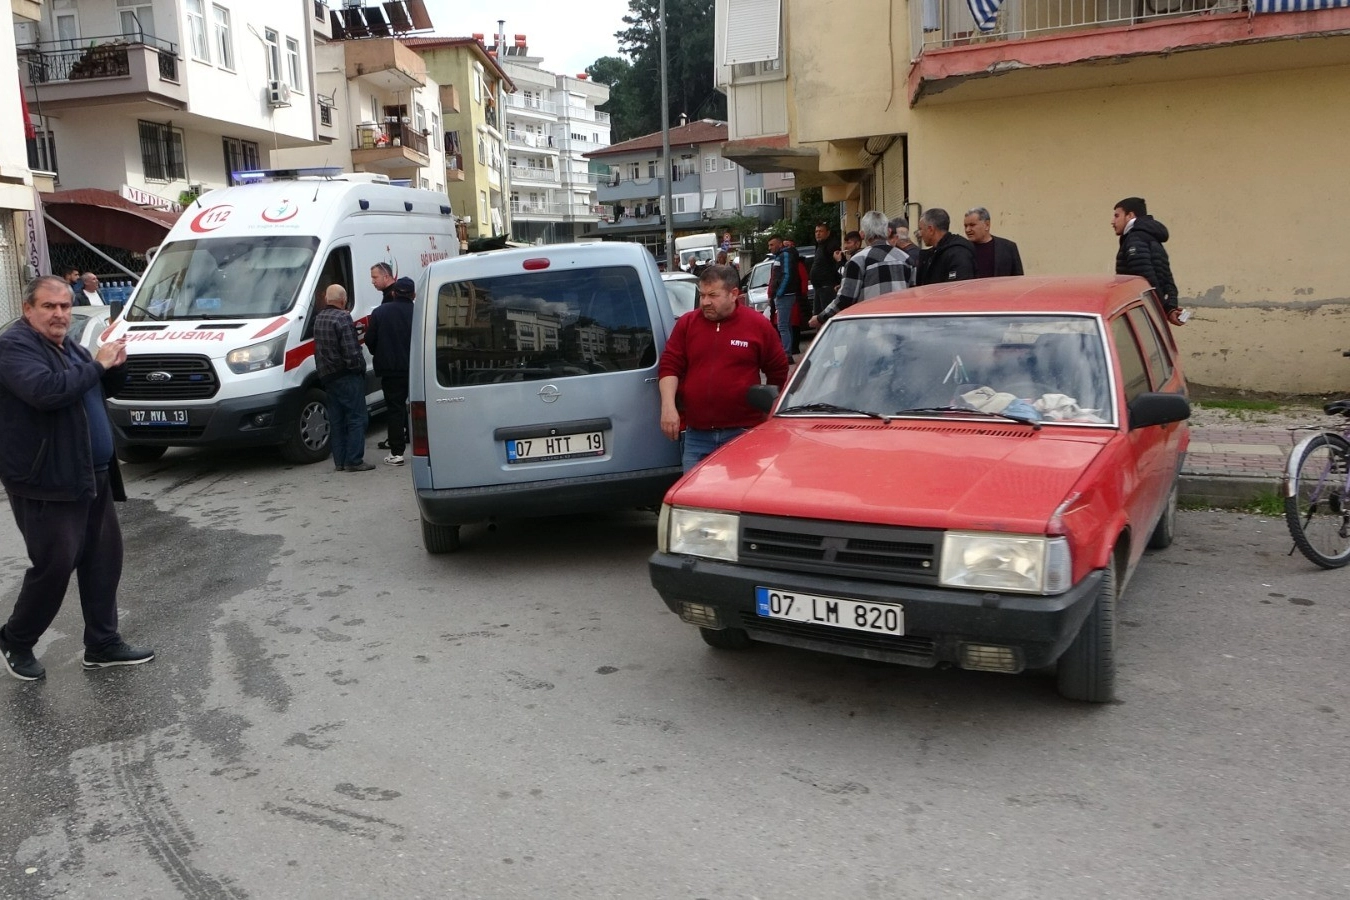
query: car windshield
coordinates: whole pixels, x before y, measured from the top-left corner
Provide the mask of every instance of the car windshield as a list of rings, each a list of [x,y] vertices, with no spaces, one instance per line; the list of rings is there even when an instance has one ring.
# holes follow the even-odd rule
[[[135,300],[124,316],[129,321],[188,319],[252,318],[277,315],[288,310],[295,302],[319,244],[317,236],[254,236],[234,238],[213,238],[173,242],[162,249],[143,278]]]
[[[767,286],[771,269],[772,267],[770,263],[759,263],[751,271],[748,283],[746,288],[755,288]]]
[[[980,414],[1041,424],[1113,424],[1115,420],[1112,380],[1098,320],[1091,316],[1004,315],[864,316],[841,318],[832,322],[813,343],[777,412],[781,415],[852,415],[966,417]]]
[[[685,279],[674,278],[663,280],[673,313],[677,317],[698,307],[698,281],[691,278]]]

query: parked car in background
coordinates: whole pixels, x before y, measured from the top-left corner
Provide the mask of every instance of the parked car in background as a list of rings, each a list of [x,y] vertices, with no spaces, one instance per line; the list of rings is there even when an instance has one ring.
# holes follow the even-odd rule
[[[672,310],[677,318],[684,313],[699,307],[698,292],[698,280],[695,276],[681,272],[662,272],[661,278],[667,292]]]
[[[111,310],[109,306],[72,306],[71,311],[71,322],[67,336],[83,346],[92,354],[97,350],[100,335],[107,327]],[[22,320],[21,316],[8,321],[0,329],[0,333],[7,331]]]
[[[769,386],[751,388],[752,401],[772,414],[768,421],[718,450],[680,480],[665,497],[649,575],[664,602],[714,647],[732,649],[760,641],[925,667],[948,663],[968,669],[1013,673],[1054,666],[1063,696],[1102,703],[1115,697],[1116,602],[1147,547],[1165,548],[1174,538],[1178,472],[1189,441],[1189,408],[1180,358],[1154,292],[1144,280],[1131,277],[985,279],[910,290],[853,306],[826,323],[776,401]]]
[[[773,265],[772,258],[766,258],[753,266],[751,270],[743,280],[742,288],[746,295],[748,304],[768,317],[772,316],[772,307],[767,292],[770,275]],[[815,247],[798,248],[799,255],[809,271],[815,254]],[[808,284],[807,289],[808,300],[813,304],[815,293],[814,286]]]

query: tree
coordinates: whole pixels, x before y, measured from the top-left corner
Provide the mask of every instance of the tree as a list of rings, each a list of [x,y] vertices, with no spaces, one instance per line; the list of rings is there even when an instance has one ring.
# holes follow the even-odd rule
[[[840,214],[838,203],[823,203],[821,187],[801,189],[795,218],[792,227],[792,236],[799,246],[808,246],[815,243],[814,232],[815,225],[820,222],[827,222],[835,233],[839,231]]]
[[[606,56],[598,59],[585,69],[593,82],[610,86],[610,100],[596,108],[611,116],[611,140],[616,143],[641,134],[635,121],[636,111],[641,108],[641,98],[633,93],[632,64],[619,56]]]

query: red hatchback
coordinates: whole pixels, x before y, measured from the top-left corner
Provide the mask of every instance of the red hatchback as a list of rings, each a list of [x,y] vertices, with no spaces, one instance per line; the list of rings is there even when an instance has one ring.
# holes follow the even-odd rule
[[[735,649],[760,641],[919,666],[942,664],[1009,673],[1054,666],[1065,697],[1104,703],[1115,696],[1116,600],[1147,547],[1166,547],[1173,538],[1179,469],[1189,440],[1186,387],[1174,343],[1151,288],[1140,278],[1023,278],[970,281],[915,289],[856,305],[829,321],[778,398],[768,386],[751,389],[770,419],[704,460],[666,493],[649,575],[666,604],[716,648]]]

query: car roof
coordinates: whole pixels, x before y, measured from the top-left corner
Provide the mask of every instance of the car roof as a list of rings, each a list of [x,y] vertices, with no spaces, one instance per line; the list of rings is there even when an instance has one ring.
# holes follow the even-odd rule
[[[920,287],[889,294],[851,306],[839,315],[883,315],[887,314],[1028,312],[1109,315],[1150,289],[1148,281],[1136,276],[1019,276],[970,280]]]
[[[683,271],[679,272],[662,272],[661,277],[663,281],[673,281],[677,280],[698,281],[698,277]]]

